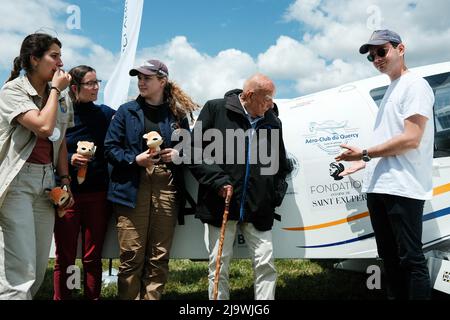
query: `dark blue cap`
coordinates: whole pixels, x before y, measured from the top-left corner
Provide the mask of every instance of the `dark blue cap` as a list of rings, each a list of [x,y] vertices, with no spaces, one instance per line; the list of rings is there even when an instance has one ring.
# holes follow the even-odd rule
[[[369,51],[369,47],[372,46],[382,45],[386,43],[391,42],[399,44],[403,42],[402,41],[399,35],[393,31],[389,30],[378,30],[374,31],[368,42],[361,46],[359,50],[360,53],[363,54],[367,53]]]

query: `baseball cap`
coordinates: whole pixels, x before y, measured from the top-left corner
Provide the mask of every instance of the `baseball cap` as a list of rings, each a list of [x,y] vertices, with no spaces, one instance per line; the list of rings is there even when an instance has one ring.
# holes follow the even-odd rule
[[[359,50],[360,53],[363,54],[367,53],[369,51],[369,47],[372,46],[381,45],[390,42],[398,43],[398,44],[402,43],[402,41],[399,35],[393,31],[385,29],[386,30],[377,30],[373,32],[368,42],[362,45]]]
[[[162,62],[158,60],[148,60],[144,62],[144,64],[138,67],[134,68],[129,71],[129,75],[131,76],[135,76],[141,73],[145,75],[160,75],[168,77],[169,75],[168,69],[166,65]]]

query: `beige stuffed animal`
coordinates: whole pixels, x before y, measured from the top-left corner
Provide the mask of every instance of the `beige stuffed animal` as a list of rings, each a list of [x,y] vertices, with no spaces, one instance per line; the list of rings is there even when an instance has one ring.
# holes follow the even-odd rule
[[[163,140],[159,133],[155,131],[150,131],[152,132],[147,133],[142,137],[147,140],[147,145],[149,149],[150,153],[155,151],[157,152],[161,151],[160,146],[163,142]],[[148,167],[145,169],[150,176],[153,173],[154,169],[154,165],[152,165]],[[160,158],[156,158],[154,159],[159,161]]]
[[[93,157],[95,153],[96,149],[96,147],[93,142],[85,141],[78,141],[77,146],[77,153],[88,158],[89,159]],[[79,184],[82,184],[85,180],[86,175],[87,171],[87,166],[83,166],[83,167],[78,168],[77,176],[77,180]]]

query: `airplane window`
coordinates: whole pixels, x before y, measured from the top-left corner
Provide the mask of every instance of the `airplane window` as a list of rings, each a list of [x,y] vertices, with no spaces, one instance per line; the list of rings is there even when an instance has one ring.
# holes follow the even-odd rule
[[[383,87],[372,89],[370,92],[370,94],[373,99],[379,108],[381,103],[381,102],[388,87],[389,86],[383,86]]]
[[[431,76],[425,78],[433,89],[435,96],[434,114],[435,128],[435,143],[434,158],[446,157],[450,156],[450,73],[445,73]]]
[[[434,115],[435,127],[435,147],[434,156],[435,158],[444,157],[450,157],[450,73],[442,73],[424,78],[429,82],[429,83],[433,90],[435,95]],[[379,107],[388,86],[385,86],[373,89],[369,93],[377,105]]]

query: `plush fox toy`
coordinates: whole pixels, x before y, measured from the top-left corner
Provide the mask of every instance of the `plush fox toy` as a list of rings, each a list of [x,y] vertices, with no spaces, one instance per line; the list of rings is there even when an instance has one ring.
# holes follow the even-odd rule
[[[159,152],[161,150],[160,146],[163,142],[163,140],[159,133],[155,131],[149,131],[151,132],[144,134],[143,138],[147,140],[147,145],[150,151],[151,152],[155,151]],[[150,176],[153,173],[154,169],[154,165],[152,165],[148,167],[145,169]],[[159,158],[155,158],[155,160],[159,160]]]
[[[59,217],[63,217],[66,213],[64,209],[61,209],[69,202],[70,198],[70,195],[68,191],[66,186],[62,186],[64,187],[56,187],[50,190],[47,190],[50,199],[54,204],[57,208],[57,212]]]
[[[77,153],[88,158],[89,159],[94,156],[96,150],[96,146],[92,142],[86,141],[78,141],[77,146]],[[78,168],[77,176],[77,180],[79,184],[82,184],[85,180],[86,175],[87,171],[87,166],[83,166],[83,167]]]

